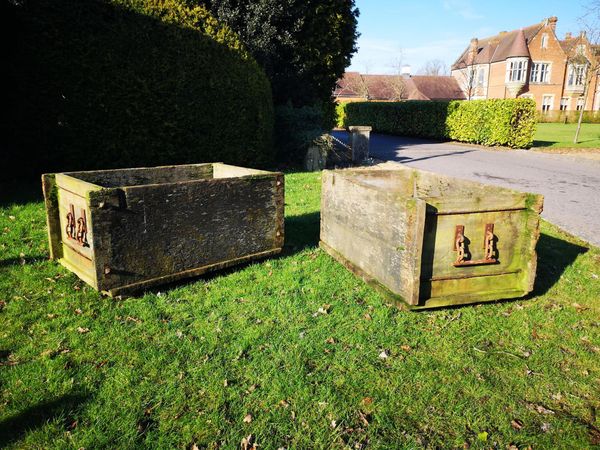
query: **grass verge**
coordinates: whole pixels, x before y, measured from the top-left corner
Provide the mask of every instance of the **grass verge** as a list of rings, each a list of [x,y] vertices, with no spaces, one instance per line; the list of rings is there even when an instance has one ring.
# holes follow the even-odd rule
[[[320,173],[294,173],[286,177],[286,248],[283,256],[122,300],[101,297],[56,263],[48,261],[43,206],[25,193],[20,204],[5,204],[0,210],[0,447],[19,448],[237,448],[249,434],[261,449],[296,448],[378,448],[453,447],[585,448],[600,444],[598,416],[600,384],[600,251],[570,237],[548,223],[542,223],[536,291],[529,299],[415,313],[399,310],[318,249]]]
[[[536,126],[536,132],[533,147],[544,149],[600,149],[600,124],[592,124],[582,123],[578,143],[574,145],[573,140],[575,135],[577,124],[571,123],[567,124],[559,123],[538,123]]]

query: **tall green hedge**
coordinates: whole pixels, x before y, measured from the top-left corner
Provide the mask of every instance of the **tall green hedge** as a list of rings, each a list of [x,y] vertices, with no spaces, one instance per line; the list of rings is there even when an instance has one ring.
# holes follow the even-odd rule
[[[462,101],[418,101],[396,102],[360,102],[342,103],[337,106],[338,125],[344,127],[352,125],[371,125],[375,131],[391,134],[438,139],[447,139],[493,146],[497,145],[515,148],[529,148],[533,143],[536,121],[535,102],[530,99],[490,99],[488,100]]]
[[[30,0],[23,2],[2,1],[0,24],[8,37],[6,67],[10,80],[4,87],[9,115],[2,123],[2,150],[7,156],[5,168],[13,174],[84,169],[215,161],[262,167],[273,161],[273,107],[269,83],[263,71],[244,49],[234,32],[216,22],[204,8],[185,6],[183,0]]]

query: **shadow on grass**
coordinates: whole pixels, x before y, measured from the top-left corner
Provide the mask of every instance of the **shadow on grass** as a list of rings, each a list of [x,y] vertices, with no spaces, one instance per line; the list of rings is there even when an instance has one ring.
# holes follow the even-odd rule
[[[551,287],[559,281],[561,276],[566,269],[575,261],[578,256],[587,252],[588,248],[542,233],[538,241],[536,249],[538,255],[537,274],[533,291],[529,296],[537,296],[545,294]]]
[[[74,412],[87,402],[90,399],[86,396],[78,394],[68,394],[55,399],[46,401],[26,409],[14,416],[0,422],[0,447],[4,447],[21,439],[29,432],[44,425],[53,419],[60,418],[66,429],[74,422]]]
[[[7,267],[15,266],[19,266],[27,264],[33,264],[39,262],[48,260],[48,255],[38,254],[40,255],[29,256],[22,258],[12,258],[0,259],[0,268]]]

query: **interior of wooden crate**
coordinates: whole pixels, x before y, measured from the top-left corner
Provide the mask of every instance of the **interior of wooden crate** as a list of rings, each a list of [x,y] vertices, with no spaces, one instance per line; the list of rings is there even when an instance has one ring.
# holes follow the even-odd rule
[[[383,191],[397,193],[420,198],[460,197],[464,198],[475,197],[483,197],[494,194],[497,198],[498,194],[511,196],[518,193],[502,187],[488,185],[434,173],[399,166],[393,169],[350,170],[343,175],[351,178],[354,182]]]
[[[203,179],[214,179],[238,177],[250,175],[263,174],[267,172],[219,163],[201,164],[135,168],[79,172],[68,173],[69,176],[106,188],[147,185],[154,184],[162,184],[191,181]]]

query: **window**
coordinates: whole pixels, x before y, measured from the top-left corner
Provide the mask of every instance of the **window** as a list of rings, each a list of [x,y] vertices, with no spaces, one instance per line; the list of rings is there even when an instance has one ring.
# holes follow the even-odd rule
[[[586,74],[586,70],[587,66],[584,64],[569,64],[568,79],[568,86],[583,86],[585,80]]]
[[[586,48],[585,44],[580,44],[578,45],[577,46],[577,55],[583,55],[585,52]]]
[[[560,101],[560,105],[559,107],[561,111],[566,111],[568,108],[569,102],[569,98],[567,97],[562,97]]]
[[[576,109],[578,111],[582,110],[584,107],[584,99],[583,97],[579,97],[577,100]]]
[[[545,112],[546,112],[552,109],[553,97],[552,95],[544,95],[542,98],[542,111]]]
[[[541,48],[547,48],[548,42],[548,36],[545,32],[542,36],[541,41]]]
[[[483,86],[484,85],[484,81],[485,71],[482,67],[478,71],[477,85],[479,86]]]
[[[531,73],[530,82],[535,83],[547,83],[549,80],[549,75],[550,63],[533,63]]]
[[[527,69],[527,60],[514,60],[507,63],[507,82],[521,82],[525,81],[526,77]]]

